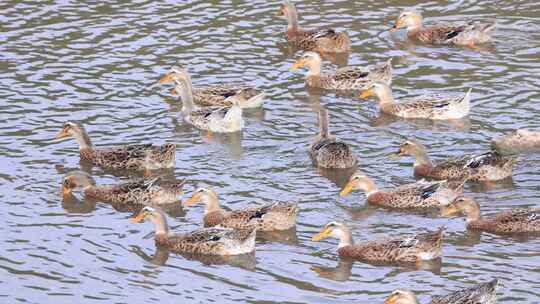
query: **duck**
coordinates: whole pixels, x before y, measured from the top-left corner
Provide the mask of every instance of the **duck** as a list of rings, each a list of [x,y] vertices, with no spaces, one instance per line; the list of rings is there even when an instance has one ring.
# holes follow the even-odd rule
[[[125,145],[116,147],[104,148],[95,148],[92,144],[90,138],[82,125],[78,123],[69,121],[64,124],[62,128],[56,136],[57,139],[73,136],[79,144],[79,151],[81,159],[89,162],[94,165],[109,169],[122,170],[147,171],[151,170],[175,168],[175,159],[176,145],[168,143],[163,145],[143,144]]]
[[[155,242],[157,246],[166,248],[173,252],[182,253],[213,255],[221,255],[226,256],[252,253],[255,249],[255,245],[256,229],[236,229],[220,227],[204,228],[197,229],[186,233],[170,233],[165,214],[158,208],[149,206],[145,206],[136,217],[132,218],[133,223],[139,223],[147,220],[153,223],[155,228]]]
[[[187,69],[180,69],[170,76],[176,84],[177,91],[180,95],[183,102],[182,112],[184,116],[184,120],[195,127],[199,129],[216,133],[227,133],[238,132],[242,130],[244,126],[243,113],[242,109],[236,100],[233,101],[233,105],[230,107],[223,106],[207,107],[199,107],[195,105],[193,97],[193,88],[191,78]]]
[[[523,233],[540,233],[540,209],[534,209],[518,208],[500,212],[487,216],[482,216],[480,210],[480,205],[473,198],[461,196],[454,200],[451,204],[441,207],[441,216],[446,217],[456,214],[462,214],[466,217],[467,229],[476,230],[502,234]]]
[[[82,188],[85,197],[114,204],[134,204],[138,205],[157,204],[155,205],[178,203],[178,196],[184,192],[182,191],[185,180],[170,182],[166,183],[161,181],[159,177],[151,178],[145,178],[116,184],[104,185],[96,185],[95,181],[90,174],[82,171],[73,171],[66,174],[62,181],[62,191],[64,196],[68,196],[72,194],[72,190],[78,188]]]
[[[202,107],[210,107],[214,106],[225,107],[232,107],[236,101],[242,109],[260,108],[264,102],[265,93],[257,89],[252,87],[233,84],[217,84],[203,87],[193,87],[192,89],[193,99],[194,103]],[[158,82],[158,84],[164,84],[174,82],[175,74],[179,74],[183,73],[181,68],[177,66],[173,66]],[[170,92],[176,95],[181,95],[182,88],[177,85]]]
[[[519,129],[511,131],[503,136],[496,138],[491,141],[491,148],[496,151],[502,154],[514,154],[518,152],[529,151],[536,151],[540,150],[540,131],[535,131],[527,129]]]
[[[438,207],[449,204],[457,197],[463,193],[464,182],[460,183],[452,183],[445,180],[441,181],[431,181],[421,180],[417,182],[403,185],[393,189],[384,191],[379,189],[371,178],[360,172],[356,172],[350,178],[348,182],[340,192],[340,197],[346,197],[352,190],[360,189],[364,191],[367,197],[367,202],[376,205],[392,209],[421,209],[434,207]]]
[[[250,207],[231,211],[227,211],[221,208],[216,192],[214,190],[205,188],[198,188],[189,199],[184,202],[184,205],[189,206],[198,202],[202,202],[206,203],[203,220],[206,227],[220,226],[224,227],[240,229],[252,228],[254,227],[261,231],[287,230],[293,228],[296,223],[296,218],[299,210],[296,204],[291,203],[275,202],[269,203],[259,207]]]
[[[464,289],[459,290],[443,296],[434,296],[429,303],[432,304],[495,304],[497,301],[496,293],[500,282],[496,279],[493,279],[492,281],[480,284]],[[420,304],[416,296],[412,291],[406,290],[396,290],[389,295],[384,302],[384,304]]]
[[[490,151],[480,154],[467,154],[446,159],[437,163],[432,162],[427,154],[425,146],[417,140],[412,139],[408,139],[401,144],[396,155],[401,156],[409,155],[415,158],[413,168],[415,175],[442,180],[462,180],[466,179],[472,181],[497,181],[512,177],[513,166],[516,161],[516,157],[504,156],[495,151]]]
[[[440,228],[438,231],[423,233],[405,237],[398,237],[379,239],[360,244],[354,244],[351,233],[345,224],[333,221],[325,225],[320,232],[312,237],[313,241],[318,241],[330,237],[339,239],[338,250],[339,257],[369,262],[372,263],[418,263],[422,261],[434,260],[441,256],[442,234],[444,229]]]
[[[338,32],[330,28],[308,30],[300,27],[298,23],[298,15],[295,5],[289,1],[285,0],[278,11],[273,15],[278,16],[286,16],[288,23],[287,28],[285,33],[285,37],[289,44],[297,49],[315,51],[323,53],[348,53],[351,49],[351,42],[346,32]]]
[[[357,157],[348,144],[337,139],[331,135],[329,131],[327,110],[321,107],[318,114],[319,120],[319,133],[313,142],[310,146],[309,151],[310,157],[315,167],[338,169],[344,169],[356,166],[358,162]]]
[[[387,83],[379,81],[375,81],[365,90],[363,90],[359,98],[365,98],[374,95],[378,98],[381,111],[388,114],[404,118],[442,120],[447,120],[460,119],[466,117],[470,110],[471,88],[463,95],[450,96],[436,95],[426,95],[403,99],[398,104],[394,100],[391,87]]]
[[[444,45],[454,45],[476,47],[474,45],[488,43],[491,39],[491,33],[495,27],[495,23],[460,22],[456,23],[439,23],[426,27],[423,24],[423,18],[420,12],[413,11],[404,11],[399,15],[390,31],[395,31],[401,28],[406,28],[408,38],[425,44]]]
[[[367,88],[375,81],[381,81],[390,84],[392,80],[392,75],[393,71],[391,61],[393,59],[389,59],[384,63],[376,66],[369,70],[356,66],[351,66],[340,68],[333,74],[321,74],[322,64],[322,60],[319,54],[315,52],[305,52],[293,65],[292,70],[294,71],[307,65],[308,71],[305,78],[305,82],[308,87],[340,91],[361,90]]]

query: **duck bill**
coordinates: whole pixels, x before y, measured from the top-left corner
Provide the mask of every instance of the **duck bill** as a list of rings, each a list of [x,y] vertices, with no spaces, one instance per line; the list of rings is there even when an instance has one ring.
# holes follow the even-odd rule
[[[454,205],[450,204],[451,205],[443,206],[440,209],[440,216],[444,217],[448,217],[457,213],[458,211],[458,210]]]
[[[388,30],[393,33],[394,31],[395,33],[398,28],[396,27],[397,26],[395,25],[393,26]]]
[[[350,182],[345,185],[345,187],[339,192],[340,197],[344,198],[345,197],[353,190],[353,186],[352,182]]]
[[[293,64],[292,69],[294,71],[295,71],[300,68],[304,66],[305,66],[306,62],[305,59],[299,59]]]
[[[184,202],[183,204],[186,206],[190,206],[199,201],[200,199],[198,194],[194,194],[194,195],[185,201]]]
[[[281,9],[279,9],[279,10],[271,14],[274,16],[283,16],[284,14],[283,10]]]
[[[362,91],[360,95],[359,96],[360,99],[364,99],[373,95],[374,93],[372,88],[370,89],[369,89]]]
[[[168,83],[172,81],[172,73],[170,72],[168,73],[166,73],[158,82],[158,84],[164,84]]]
[[[140,213],[135,217],[130,220],[134,223],[139,223],[143,221],[144,221],[145,215],[145,214],[141,212],[142,213]]]
[[[63,196],[67,196],[71,194],[71,189],[63,185],[62,188],[62,192]]]
[[[395,296],[391,296],[387,298],[384,302],[384,304],[396,304],[397,302],[397,297]]]
[[[312,239],[314,241],[319,241],[327,237],[328,237],[329,232],[328,229],[324,228],[320,231],[320,232],[313,236]]]
[[[61,129],[57,135],[56,134],[56,139],[60,139],[68,136],[69,135],[66,129],[64,127],[62,130]]]
[[[394,32],[401,27],[401,22],[398,20],[397,19],[395,23],[389,30],[390,32]]]

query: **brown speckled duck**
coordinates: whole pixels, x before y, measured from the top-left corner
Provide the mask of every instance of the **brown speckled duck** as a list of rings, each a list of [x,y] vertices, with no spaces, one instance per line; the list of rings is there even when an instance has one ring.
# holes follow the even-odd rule
[[[490,282],[479,284],[469,288],[456,291],[443,296],[434,296],[429,303],[432,304],[495,304],[497,300],[496,293],[499,283],[497,279],[490,281]],[[406,290],[396,290],[385,300],[384,304],[419,304],[418,300],[413,292]]]
[[[497,151],[503,154],[513,154],[526,151],[536,151],[540,150],[540,132],[526,129],[518,129],[508,133],[501,137],[493,139],[491,143],[492,149]]]
[[[278,11],[274,14],[277,16],[284,16],[287,18],[288,24],[285,36],[290,45],[299,49],[316,51],[323,53],[342,53],[350,51],[350,40],[346,32],[337,32],[333,29],[329,28],[325,29],[307,30],[300,27],[298,23],[298,15],[294,4],[287,0],[285,0]]]
[[[390,86],[386,82],[375,81],[367,89],[362,92],[359,98],[365,98],[374,95],[378,98],[381,111],[388,114],[405,118],[413,118],[439,120],[443,120],[460,119],[468,115],[470,110],[471,88],[465,94],[457,96],[427,95],[404,99],[397,103],[394,100]]]
[[[250,207],[231,211],[227,211],[221,208],[218,199],[217,195],[212,189],[198,188],[191,197],[183,203],[188,206],[198,202],[206,202],[206,207],[204,213],[204,223],[206,227],[220,226],[224,227],[240,229],[250,228],[254,227],[261,231],[286,230],[290,229],[295,226],[298,209],[297,205],[292,203],[274,202],[258,207]]]
[[[106,168],[121,170],[151,170],[167,168],[173,168],[175,165],[175,156],[176,146],[173,144],[167,144],[160,146],[149,144],[128,145],[109,148],[102,148],[98,149],[93,146],[90,139],[82,125],[74,122],[66,122],[55,138],[63,138],[68,136],[72,136],[77,140],[81,159],[91,162],[92,164]]]
[[[338,140],[333,136],[330,135],[328,123],[328,114],[325,108],[321,108],[319,111],[319,126],[320,130],[319,134],[311,145],[309,151],[311,159],[315,166],[325,168],[333,168],[340,169],[351,168],[357,164],[357,156],[347,144]]]
[[[70,195],[73,189],[78,188],[82,188],[85,196],[102,202],[108,202],[114,204],[137,204],[141,205],[156,204],[167,204],[179,202],[178,196],[182,194],[182,190],[185,180],[165,183],[161,183],[159,178],[149,178],[109,185],[96,185],[95,181],[88,173],[80,171],[69,172],[63,179],[62,184],[63,195]]]
[[[354,259],[374,263],[395,263],[399,262],[408,263],[416,263],[425,260],[432,260],[440,257],[441,253],[442,235],[443,229],[433,232],[424,233],[406,237],[398,237],[375,240],[360,244],[354,244],[351,233],[344,224],[336,222],[330,222],[322,228],[320,232],[312,237],[315,242],[328,237],[339,238],[338,253],[341,257]]]
[[[338,90],[347,91],[364,89],[368,87],[375,81],[381,81],[385,83],[390,84],[392,80],[392,68],[391,59],[384,63],[376,66],[369,70],[356,66],[351,66],[338,69],[334,74],[321,74],[322,64],[322,60],[318,53],[312,52],[307,52],[293,64],[293,71],[306,65],[308,69],[305,80],[307,87],[318,88],[329,90]]]
[[[467,197],[459,197],[453,202],[446,206],[441,207],[441,216],[449,216],[455,214],[463,214],[466,218],[468,229],[485,231],[495,233],[505,234],[518,233],[540,233],[540,209],[514,209],[497,213],[489,216],[482,216],[480,212],[480,206],[473,198]]]
[[[439,45],[442,44],[465,45],[473,47],[477,44],[487,43],[491,38],[490,34],[495,27],[495,23],[487,24],[482,24],[473,22],[447,23],[440,23],[424,28],[422,15],[420,13],[411,11],[405,11],[400,14],[391,30],[394,31],[400,28],[406,28],[408,38],[418,41],[422,43]]]
[[[246,86],[229,84],[218,84],[202,87],[193,87],[192,92],[194,104],[204,107],[215,106],[228,107],[232,107],[236,102],[242,108],[258,108],[262,106],[265,94],[258,89]],[[184,69],[174,66],[159,80],[158,84],[163,84],[173,82],[177,75],[184,73]],[[177,95],[181,95],[183,89],[177,85],[173,88],[172,93]]]
[[[466,179],[474,181],[496,181],[511,177],[513,168],[516,158],[502,156],[496,152],[491,151],[483,154],[475,155],[464,155],[451,158],[435,163],[430,160],[427,154],[425,146],[418,141],[410,139],[401,144],[397,155],[401,156],[408,155],[415,157],[414,166],[414,175],[429,177],[435,179],[462,180]]]
[[[422,180],[415,183],[406,184],[390,190],[379,190],[375,183],[366,175],[357,172],[350,177],[349,181],[340,193],[340,197],[345,197],[347,194],[356,189],[360,189],[364,191],[367,197],[368,203],[388,208],[397,209],[409,209],[439,207],[450,203],[463,192],[463,183],[453,183],[445,181],[428,181]]]
[[[146,206],[140,212],[132,221],[138,223],[147,220],[151,221],[155,227],[155,241],[157,246],[164,247],[174,252],[213,255],[236,255],[249,253],[255,251],[255,243],[256,229],[237,229],[216,227],[212,228],[204,228],[185,233],[170,233],[165,214],[157,208]]]

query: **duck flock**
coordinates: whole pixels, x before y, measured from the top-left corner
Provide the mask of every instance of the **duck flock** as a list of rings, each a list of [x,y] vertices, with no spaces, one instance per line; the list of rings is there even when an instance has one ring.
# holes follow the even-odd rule
[[[56,138],[74,137],[78,143],[81,159],[103,168],[144,174],[144,178],[110,185],[97,185],[89,174],[79,171],[69,172],[62,180],[63,196],[70,196],[75,188],[81,189],[86,197],[113,204],[133,207],[138,213],[132,220],[136,222],[150,221],[155,225],[155,246],[164,247],[174,252],[201,255],[240,255],[255,251],[257,231],[277,232],[293,229],[302,203],[277,201],[262,205],[229,211],[222,208],[216,192],[212,189],[202,187],[194,191],[182,204],[188,206],[198,203],[205,203],[202,228],[187,232],[177,233],[170,231],[162,206],[179,203],[185,181],[164,181],[154,175],[155,171],[175,168],[176,145],[137,144],[106,148],[95,147],[83,126],[75,122],[66,122]],[[494,233],[535,235],[540,232],[540,209],[522,209],[502,210],[496,214],[482,215],[480,203],[463,193],[466,182],[497,182],[511,177],[514,164],[518,159],[516,154],[540,148],[540,132],[520,129],[493,140],[491,150],[433,161],[430,157],[428,149],[416,139],[406,139],[396,150],[395,157],[409,156],[414,159],[413,167],[414,175],[424,179],[391,189],[380,189],[370,177],[359,171],[353,174],[339,194],[342,198],[355,190],[363,190],[368,203],[395,211],[420,212],[433,209],[441,216],[461,215],[466,218],[466,228]],[[452,120],[464,118],[470,113],[471,90],[447,96],[429,95],[394,101],[391,87],[393,75],[391,58],[369,69],[353,66],[341,68],[332,73],[323,71],[323,60],[336,54],[350,52],[350,39],[346,32],[338,32],[330,28],[318,29],[304,29],[299,25],[297,12],[293,3],[285,1],[276,12],[275,16],[284,16],[288,23],[285,38],[291,46],[304,52],[292,66],[293,70],[306,68],[305,86],[335,92],[352,92],[354,97],[362,99],[372,96],[378,100],[381,112],[405,119]],[[173,84],[170,91],[181,99],[183,120],[197,128],[212,133],[240,132],[244,128],[243,109],[264,107],[265,93],[257,88],[226,83],[207,86],[194,85],[187,68],[174,66],[155,85]],[[363,243],[355,243],[348,227],[343,222],[329,221],[312,239],[318,241],[327,238],[338,238],[337,254],[341,257],[373,264],[416,264],[440,258],[444,237],[444,227],[418,234],[378,239]],[[458,47],[475,49],[480,44],[488,43],[495,25],[472,22],[439,23],[425,26],[421,14],[414,11],[404,11],[399,15],[390,31],[406,28],[408,40],[426,45],[452,45]],[[330,134],[327,111],[323,107],[319,111],[319,131],[309,148],[309,156],[315,168],[346,169],[355,168],[359,161],[356,153],[347,143]],[[431,303],[476,304],[496,302],[498,281],[495,277],[491,282],[483,282],[449,294],[433,298]],[[397,290],[381,301],[388,304],[414,304],[419,302],[411,290]]]

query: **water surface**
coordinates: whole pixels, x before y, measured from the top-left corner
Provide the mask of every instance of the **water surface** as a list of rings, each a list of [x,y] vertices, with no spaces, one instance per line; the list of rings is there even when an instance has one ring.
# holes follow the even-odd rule
[[[536,1],[427,1],[418,6],[428,21],[474,18],[484,21],[498,20],[494,43],[478,51],[465,48],[416,46],[404,41],[404,33],[391,34],[386,31],[402,9],[414,5],[416,1],[297,1],[302,25],[309,27],[328,25],[347,30],[354,45],[348,64],[371,65],[392,57],[395,69],[394,88],[396,98],[431,92],[463,92],[473,87],[472,111],[469,119],[456,124],[405,121],[381,116],[374,100],[359,101],[347,96],[309,95],[304,86],[302,73],[289,70],[296,55],[288,49],[281,34],[286,21],[271,15],[280,6],[278,1],[140,1],[130,4],[95,4],[3,1],[0,7],[0,84],[0,164],[1,232],[0,253],[0,302],[55,303],[201,302],[380,303],[393,289],[406,288],[417,291],[421,299],[499,277],[503,284],[499,294],[501,303],[540,303],[540,240],[467,233],[462,219],[440,219],[427,216],[391,212],[364,206],[364,196],[358,192],[342,200],[338,195],[343,177],[328,179],[311,166],[306,150],[317,130],[316,111],[323,106],[329,110],[332,132],[350,144],[360,157],[362,171],[373,177],[379,186],[388,187],[411,181],[411,159],[392,159],[388,157],[407,136],[425,142],[434,158],[486,150],[492,137],[521,126],[540,130],[539,93],[540,8]],[[187,178],[186,196],[200,183],[212,186],[227,207],[238,208],[275,199],[301,201],[297,230],[283,235],[267,235],[258,242],[255,256],[227,259],[200,259],[155,250],[151,223],[135,225],[128,220],[132,212],[119,212],[109,205],[85,201],[62,201],[58,191],[63,173],[81,168],[74,139],[58,141],[53,137],[68,119],[82,122],[96,145],[148,142],[177,144],[177,167],[167,178]],[[237,80],[264,89],[268,96],[264,109],[248,112],[244,133],[210,138],[181,122],[179,102],[164,89],[146,90],[172,65],[187,66],[196,85]],[[334,241],[313,242],[310,237],[329,220],[341,220],[350,226],[357,242],[387,235],[403,235],[446,226],[442,261],[422,269],[354,263],[337,259]],[[481,203],[483,212],[489,213],[512,207],[539,207],[540,194],[539,155],[521,155],[512,180],[492,185],[468,185],[466,191]],[[178,231],[190,230],[200,226],[203,206],[170,211],[169,224]],[[98,183],[110,183],[127,178],[94,167],[91,172]],[[324,69],[336,68],[327,61]]]

